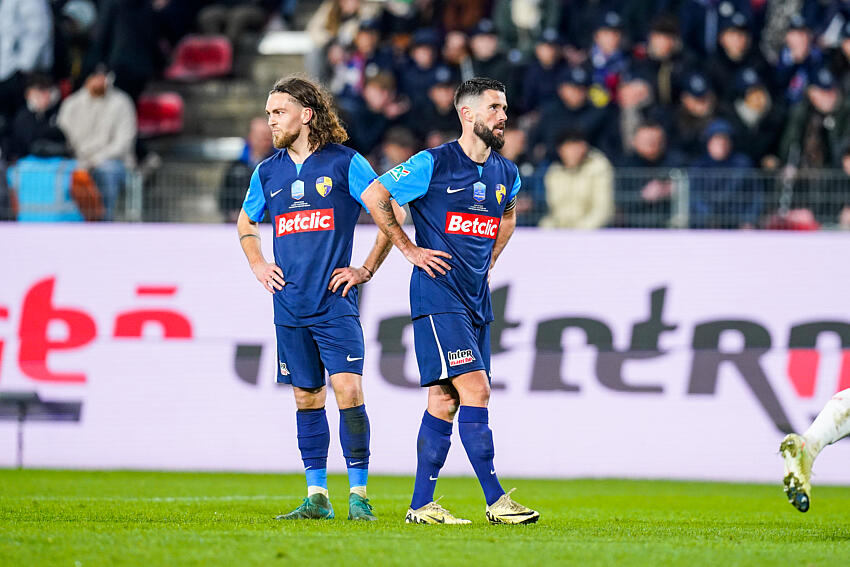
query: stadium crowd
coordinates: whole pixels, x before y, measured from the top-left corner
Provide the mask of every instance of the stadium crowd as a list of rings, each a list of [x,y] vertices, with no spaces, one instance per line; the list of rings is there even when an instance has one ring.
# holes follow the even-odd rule
[[[518,209],[521,224],[572,228],[677,226],[674,220],[684,198],[688,226],[698,228],[815,228],[819,226],[850,227],[850,0],[630,0],[386,0],[326,0],[317,5],[305,28],[315,48],[305,57],[306,73],[321,79],[333,93],[355,149],[365,154],[380,173],[425,147],[434,146],[460,134],[451,96],[458,82],[480,74],[496,78],[507,84],[510,115],[503,154],[518,163],[525,183]],[[117,196],[116,181],[136,158],[134,125],[98,136],[87,135],[95,127],[74,111],[75,120],[63,119],[62,107],[74,103],[94,116],[105,117],[100,106],[124,115],[151,79],[160,75],[172,48],[189,31],[224,34],[235,43],[245,30],[293,26],[294,1],[229,0],[178,2],[171,0],[0,0],[0,143],[4,158],[10,163],[62,151],[90,173],[105,202],[103,218],[109,218]],[[252,151],[249,140],[240,162],[248,168],[263,152]]]

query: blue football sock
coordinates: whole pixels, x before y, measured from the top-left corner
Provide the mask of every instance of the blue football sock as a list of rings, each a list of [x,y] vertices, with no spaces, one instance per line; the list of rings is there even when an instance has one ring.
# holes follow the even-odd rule
[[[330,434],[325,409],[319,409],[297,410],[296,415],[298,443],[306,473],[308,487],[315,486],[327,489],[327,457],[330,438]]]
[[[370,432],[370,424],[364,405],[340,410],[340,427],[339,432],[341,445],[348,469],[350,487],[366,486],[368,475]]]
[[[435,418],[426,411],[423,416],[417,440],[417,467],[414,490],[411,504],[411,508],[415,510],[433,501],[437,478],[445,462],[451,443],[452,423]]]
[[[504,493],[496,475],[493,464],[494,454],[494,448],[492,432],[488,424],[488,410],[485,408],[460,405],[458,416],[460,438],[466,450],[469,459],[483,489],[486,501],[488,506],[496,502]]]

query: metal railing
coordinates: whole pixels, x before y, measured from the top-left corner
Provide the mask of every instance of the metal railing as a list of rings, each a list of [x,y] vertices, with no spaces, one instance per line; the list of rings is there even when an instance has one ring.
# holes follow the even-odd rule
[[[523,189],[518,209],[519,225],[536,226],[548,218],[548,226],[568,228],[576,225],[573,220],[560,223],[551,219],[580,219],[585,214],[597,214],[599,227],[650,228],[779,229],[850,228],[850,176],[840,170],[819,170],[783,171],[700,169],[618,169],[601,184],[592,179],[573,176],[568,187],[546,187],[545,167],[523,172]],[[217,162],[163,163],[156,168],[129,172],[115,207],[114,220],[129,222],[233,222],[240,208],[250,173],[228,171],[229,164]],[[35,175],[31,180],[9,177],[9,186],[18,199],[10,198],[0,185],[0,220],[15,220],[27,206],[50,210],[52,199],[66,199],[62,207],[74,206],[72,196],[61,192],[62,183],[47,184],[45,175]],[[360,222],[371,222],[365,212]],[[595,207],[605,207],[601,216]],[[55,175],[69,175],[63,170]],[[568,215],[561,214],[566,207]]]

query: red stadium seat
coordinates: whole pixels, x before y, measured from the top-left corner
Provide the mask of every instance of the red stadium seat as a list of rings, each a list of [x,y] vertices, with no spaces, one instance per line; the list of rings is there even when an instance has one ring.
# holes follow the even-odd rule
[[[181,132],[183,127],[183,117],[184,105],[182,97],[178,94],[173,92],[166,92],[162,93],[147,93],[140,96],[137,106],[138,133],[142,137],[149,137],[168,134],[173,134]]]
[[[189,82],[214,77],[226,76],[231,72],[233,61],[233,52],[231,44],[225,36],[189,35],[182,39],[175,49],[172,64],[165,70],[165,77],[169,79]]]

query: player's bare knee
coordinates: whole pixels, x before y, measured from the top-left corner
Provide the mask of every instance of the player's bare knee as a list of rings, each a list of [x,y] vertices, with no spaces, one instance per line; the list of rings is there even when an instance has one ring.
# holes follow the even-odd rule
[[[485,381],[484,381],[464,385],[466,386],[460,392],[460,401],[461,405],[467,405],[481,407],[485,407],[489,404],[490,390],[489,384]]]
[[[325,402],[326,394],[324,386],[317,388],[312,388],[308,389],[295,387],[293,390],[297,409],[301,410],[310,409],[319,409],[325,406]]]
[[[349,384],[340,389],[335,389],[335,393],[338,407],[341,409],[346,409],[364,404],[364,398],[362,390],[358,384]]]
[[[428,401],[428,412],[433,416],[443,420],[452,421],[458,409],[459,405],[458,399],[447,393],[446,394],[430,395]]]

